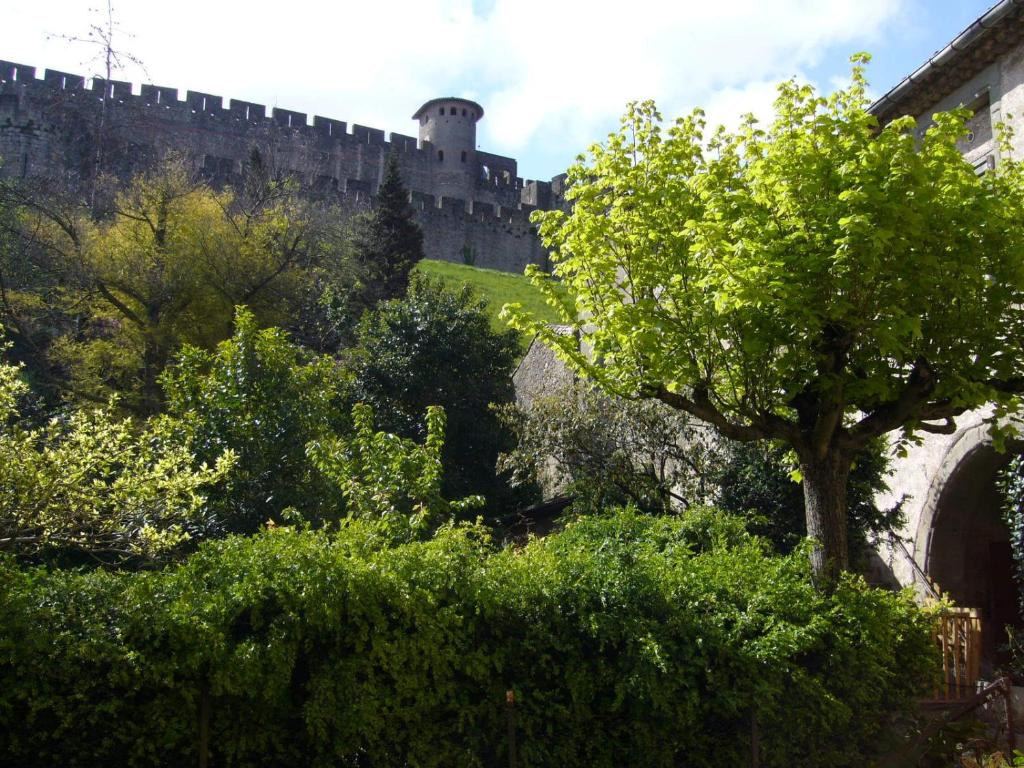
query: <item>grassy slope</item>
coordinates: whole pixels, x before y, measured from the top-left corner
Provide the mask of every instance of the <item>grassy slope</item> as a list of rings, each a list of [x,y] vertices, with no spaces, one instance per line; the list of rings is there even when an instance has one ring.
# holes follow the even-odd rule
[[[532,314],[548,322],[556,322],[557,318],[553,309],[546,304],[541,294],[523,275],[478,268],[454,263],[432,260],[422,260],[417,267],[419,271],[436,279],[440,279],[450,286],[458,288],[467,283],[486,299],[491,315],[492,328],[501,329],[508,327],[497,317],[504,303],[518,302]],[[523,349],[528,345],[529,339],[523,339]]]

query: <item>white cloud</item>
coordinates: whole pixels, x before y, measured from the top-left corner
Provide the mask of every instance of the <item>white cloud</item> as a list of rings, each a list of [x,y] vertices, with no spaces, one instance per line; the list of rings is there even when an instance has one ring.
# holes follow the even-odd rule
[[[685,112],[699,104],[728,111],[740,97],[754,97],[762,107],[774,98],[774,83],[816,63],[828,47],[869,39],[898,11],[899,3],[879,0],[861,2],[732,0],[722,3],[664,3],[653,0],[636,0],[597,12],[593,3],[569,1],[499,0],[496,16],[503,22],[492,33],[519,41],[518,73],[491,98],[504,119],[488,129],[501,145],[517,150],[533,142],[563,142],[581,135],[593,137],[633,99],[655,97],[667,115]],[[510,49],[511,42],[492,47]]]
[[[746,114],[751,113],[763,124],[770,122],[774,114],[774,102],[777,96],[777,80],[756,80],[737,87],[726,87],[712,93],[705,103],[704,109],[709,132],[720,124],[732,129],[736,128]],[[800,80],[805,82],[808,78],[797,75]]]
[[[570,157],[613,127],[628,100],[655,98],[667,116],[704,104],[712,119],[733,120],[737,114],[770,106],[776,81],[813,67],[834,46],[862,45],[898,14],[906,0],[727,0],[723,2],[640,0],[605,4],[591,0],[494,0],[483,15],[475,15],[472,0],[374,1],[217,3],[181,0],[174,5],[125,0],[116,5],[124,27],[137,35],[125,44],[143,56],[152,79],[161,84],[190,88],[414,134],[409,116],[422,101],[438,95],[461,95],[479,99],[488,113],[480,128],[480,144],[488,150],[520,157],[522,170],[530,175],[555,169],[529,168],[529,155]],[[44,31],[82,33],[88,20],[80,0],[52,0],[8,9],[0,38],[0,58],[78,72],[85,52],[43,37]]]

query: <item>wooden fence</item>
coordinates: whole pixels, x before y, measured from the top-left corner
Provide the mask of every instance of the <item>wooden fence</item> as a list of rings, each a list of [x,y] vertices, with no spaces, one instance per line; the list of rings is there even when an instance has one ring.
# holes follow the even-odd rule
[[[937,638],[942,654],[942,680],[935,690],[935,700],[940,701],[960,701],[973,697],[977,692],[977,685],[980,675],[981,651],[981,619],[977,608],[948,608],[940,615],[937,630]]]

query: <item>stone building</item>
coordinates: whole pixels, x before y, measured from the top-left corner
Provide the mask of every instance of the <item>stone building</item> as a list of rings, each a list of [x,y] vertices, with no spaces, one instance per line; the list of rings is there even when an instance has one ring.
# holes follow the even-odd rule
[[[907,457],[898,461],[889,484],[892,490],[882,502],[891,505],[903,497],[907,524],[899,533],[904,542],[893,541],[880,546],[880,574],[903,585],[914,585],[925,595],[936,585],[962,605],[978,608],[982,616],[985,653],[991,659],[1000,643],[1006,642],[1000,627],[1007,624],[1021,626],[1008,529],[1002,520],[996,484],[997,472],[1006,465],[1009,456],[995,452],[985,421],[988,411],[976,411],[957,418],[957,431],[951,435],[926,434],[921,445],[911,448]],[[903,115],[914,115],[923,131],[934,113],[963,105],[976,113],[960,148],[979,174],[996,167],[1003,158],[994,129],[1001,123],[1014,130],[1011,151],[1014,159],[1024,159],[1024,0],[1002,0],[871,106],[882,123]]]
[[[95,164],[97,142],[103,145],[104,167],[123,177],[147,167],[169,150],[184,153],[206,177],[217,183],[239,178],[254,148],[279,171],[297,178],[312,194],[331,198],[349,210],[365,209],[381,181],[388,154],[396,153],[423,233],[427,257],[520,273],[529,263],[545,264],[545,255],[529,219],[531,211],[559,206],[563,176],[546,182],[519,178],[516,159],[480,151],[476,142],[476,125],[485,113],[479,104],[455,97],[431,99],[412,115],[419,125],[418,138],[317,116],[310,122],[306,114],[233,99],[226,103],[222,97],[189,90],[182,101],[176,89],[144,84],[136,93],[131,83],[94,78],[88,84],[82,76],[47,69],[38,79],[35,67],[0,60],[0,176],[57,179],[75,186],[90,177]]]

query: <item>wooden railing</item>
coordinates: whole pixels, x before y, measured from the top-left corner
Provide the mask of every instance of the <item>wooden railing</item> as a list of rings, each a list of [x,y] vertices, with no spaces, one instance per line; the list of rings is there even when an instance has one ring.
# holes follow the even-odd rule
[[[942,654],[942,680],[935,690],[935,700],[948,702],[969,699],[977,693],[977,685],[980,675],[981,653],[981,620],[978,610],[973,608],[947,608],[940,615],[937,630],[937,638]]]
[[[936,630],[936,639],[942,654],[942,678],[933,693],[934,698],[920,702],[921,710],[931,713],[925,726],[908,742],[878,763],[884,768],[902,768],[919,764],[933,737],[948,725],[985,707],[993,708],[1001,698],[1005,724],[1005,737],[1011,751],[1016,747],[1016,735],[1012,702],[1012,681],[1006,676],[988,684],[979,683],[981,655],[982,624],[978,609],[964,608],[945,608],[939,615]],[[940,595],[939,587],[932,583],[933,594]]]

